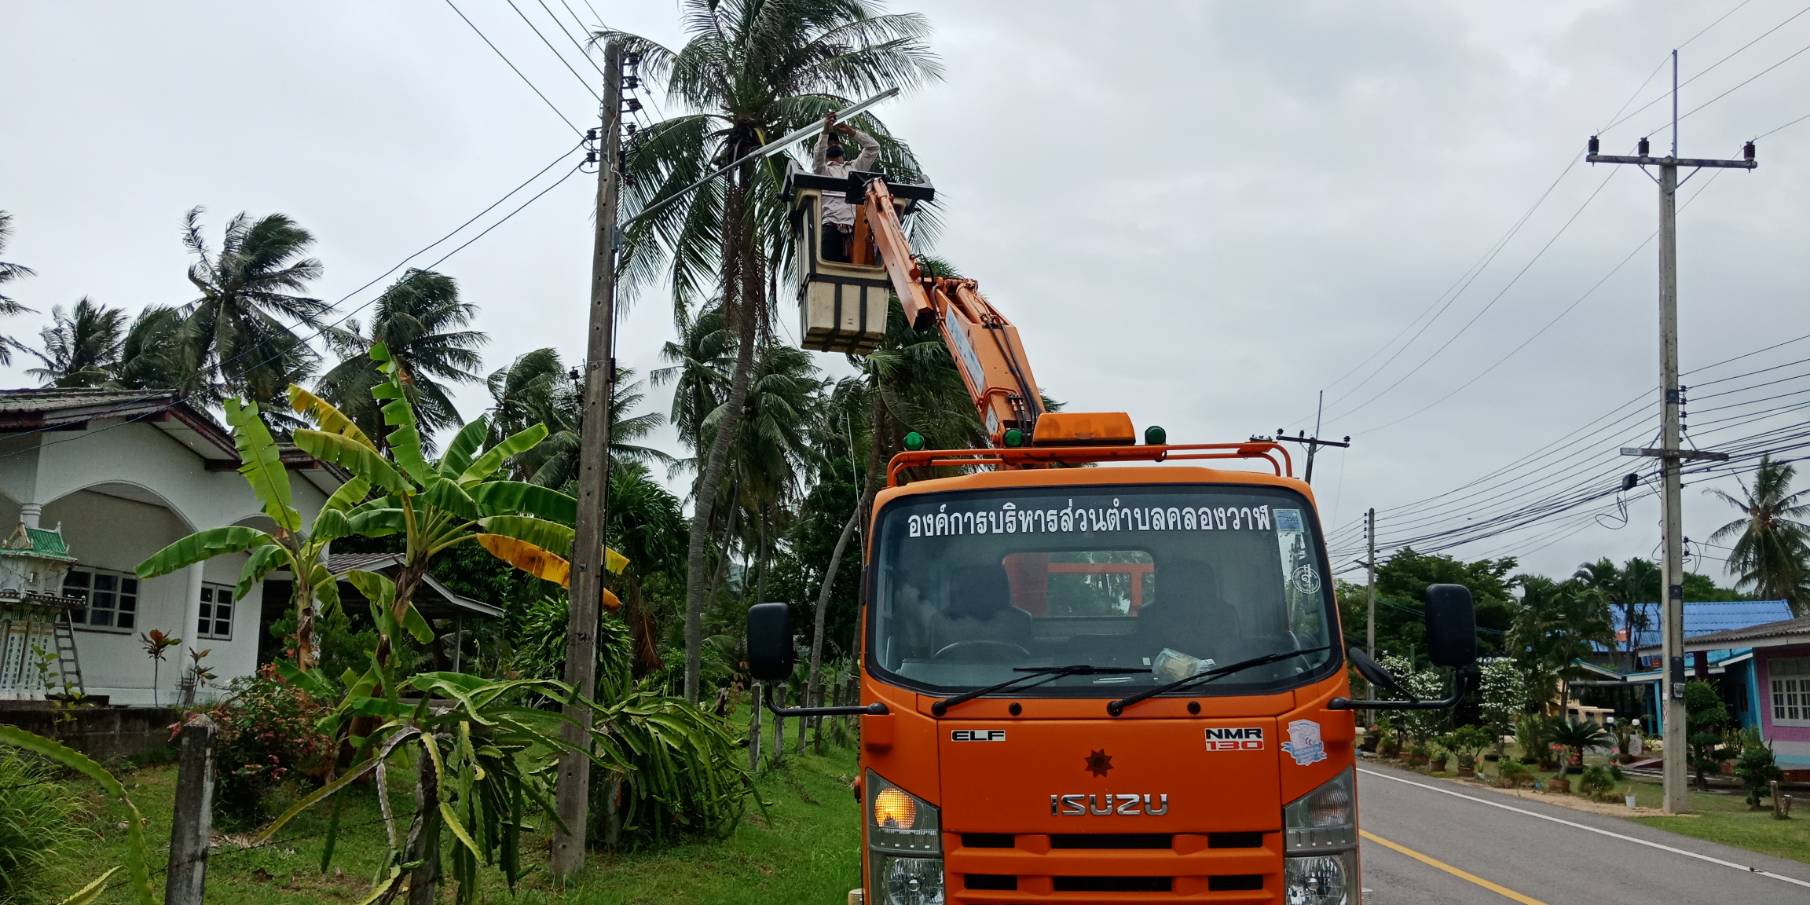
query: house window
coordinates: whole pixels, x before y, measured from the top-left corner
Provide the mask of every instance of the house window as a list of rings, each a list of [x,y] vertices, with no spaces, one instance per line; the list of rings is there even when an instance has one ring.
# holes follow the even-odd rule
[[[1775,724],[1803,726],[1810,726],[1810,657],[1772,659],[1768,665],[1772,706],[1772,719]]]
[[[230,640],[232,635],[232,620],[234,603],[232,587],[205,583],[201,590],[197,631],[198,637],[205,639]]]
[[[77,625],[95,629],[128,632],[135,628],[139,587],[138,578],[128,574],[88,568],[72,568],[64,579],[63,594],[81,599],[85,604],[71,612],[72,621]]]

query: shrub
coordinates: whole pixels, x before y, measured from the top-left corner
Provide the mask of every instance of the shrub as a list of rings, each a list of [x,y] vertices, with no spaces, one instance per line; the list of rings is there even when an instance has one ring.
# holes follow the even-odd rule
[[[1723,729],[1729,721],[1729,713],[1716,688],[1708,683],[1700,680],[1692,680],[1685,685],[1685,702],[1689,732],[1686,741],[1688,748],[1688,762],[1694,774],[1698,789],[1708,789],[1707,773],[1735,755],[1734,750],[1723,747]]]
[[[1770,782],[1783,778],[1783,773],[1777,765],[1773,751],[1757,730],[1747,729],[1741,735],[1741,748],[1734,767],[1735,774],[1741,781],[1747,793],[1746,800],[1752,810],[1762,810],[1760,799],[1770,793]]]
[[[1548,746],[1551,740],[1552,725],[1550,719],[1538,714],[1525,714],[1516,721],[1515,728],[1516,741],[1522,752],[1522,764],[1538,763],[1542,768],[1547,768],[1550,757]]]
[[[30,893],[60,885],[65,879],[67,853],[81,837],[81,800],[75,792],[57,781],[58,774],[36,757],[0,746],[0,831],[0,901],[34,901]]]
[[[316,725],[329,709],[305,692],[282,680],[269,664],[256,675],[233,680],[227,697],[208,713],[220,729],[214,752],[219,769],[215,804],[222,817],[242,825],[256,823],[266,815],[266,807],[273,791],[306,779],[309,773],[323,768],[334,752],[333,740]]]
[[[1503,760],[1498,763],[1498,773],[1497,784],[1503,787],[1512,788],[1518,788],[1525,784],[1531,777],[1531,770],[1525,765],[1513,760]]]
[[[1589,722],[1570,722],[1561,718],[1553,720],[1550,726],[1549,740],[1554,744],[1559,745],[1568,750],[1570,763],[1575,767],[1581,767],[1586,750],[1603,745],[1609,737],[1606,731],[1599,725]]]
[[[1591,799],[1601,801],[1613,798],[1616,783],[1611,773],[1605,766],[1593,765],[1584,769],[1578,781],[1578,793]]]

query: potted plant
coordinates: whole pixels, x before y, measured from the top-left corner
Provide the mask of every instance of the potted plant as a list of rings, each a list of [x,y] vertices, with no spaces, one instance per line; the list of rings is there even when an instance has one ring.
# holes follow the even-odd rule
[[[1478,754],[1492,742],[1489,735],[1482,727],[1472,726],[1464,726],[1445,735],[1442,739],[1442,744],[1455,755],[1458,775],[1462,777],[1475,776]]]
[[[1520,762],[1525,765],[1539,764],[1543,769],[1550,733],[1550,725],[1547,718],[1539,714],[1524,714],[1516,721],[1514,734],[1521,753]]]
[[[1547,791],[1562,794],[1570,793],[1570,781],[1562,770],[1546,781],[1546,787]]]
[[[1498,761],[1497,785],[1506,788],[1518,788],[1527,783],[1532,775],[1528,767],[1515,760],[1510,759]]]
[[[1379,752],[1383,758],[1392,759],[1400,755],[1401,749],[1401,740],[1399,735],[1393,727],[1379,720],[1378,734],[1379,738]]]
[[[1551,727],[1551,740],[1553,744],[1562,747],[1567,753],[1567,764],[1570,771],[1581,771],[1584,765],[1584,756],[1586,749],[1597,747],[1608,739],[1608,735],[1602,727],[1594,723],[1585,722],[1575,723],[1557,719]]]
[[[1446,771],[1451,759],[1451,751],[1442,744],[1432,747],[1429,759],[1430,772],[1441,773]]]
[[[1415,740],[1408,751],[1406,762],[1411,767],[1419,767],[1426,766],[1430,760],[1430,752],[1426,742]]]

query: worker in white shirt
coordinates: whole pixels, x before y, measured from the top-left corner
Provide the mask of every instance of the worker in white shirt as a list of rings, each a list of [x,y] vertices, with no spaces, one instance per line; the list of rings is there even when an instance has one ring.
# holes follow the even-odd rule
[[[839,124],[833,113],[825,117],[823,131],[816,141],[813,152],[813,172],[818,175],[844,178],[852,171],[871,171],[878,160],[879,145],[871,136],[846,124]],[[822,196],[822,253],[825,260],[849,261],[854,217],[854,209],[840,194],[825,192]],[[847,136],[860,146],[860,152],[850,162],[841,143],[841,136]]]

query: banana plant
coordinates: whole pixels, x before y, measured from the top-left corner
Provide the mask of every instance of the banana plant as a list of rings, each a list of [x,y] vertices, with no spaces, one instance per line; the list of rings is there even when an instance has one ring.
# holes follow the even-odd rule
[[[347,528],[365,537],[402,536],[404,549],[391,591],[380,595],[388,602],[379,624],[407,631],[425,643],[432,633],[412,605],[413,598],[435,556],[461,543],[477,543],[499,559],[527,573],[565,586],[569,578],[577,499],[553,489],[497,476],[508,461],[534,449],[549,433],[544,425],[534,425],[485,448],[490,426],[483,416],[463,426],[438,461],[430,462],[424,454],[417,421],[397,365],[383,344],[373,344],[370,354],[383,378],[372,390],[387,429],[381,449],[339,409],[297,386],[291,389],[292,408],[313,418],[320,427],[295,431],[294,444],[317,459],[340,466],[371,485],[377,497],[347,513]],[[375,661],[380,670],[390,661],[394,634],[380,630]],[[606,565],[618,573],[628,561],[607,550]],[[613,609],[621,604],[607,591],[602,604]]]
[[[294,576],[294,597],[297,613],[295,664],[302,669],[312,668],[315,656],[314,626],[317,602],[328,613],[340,606],[337,584],[323,561],[329,543],[352,532],[346,515],[370,494],[371,483],[356,475],[335,491],[322,507],[309,531],[304,529],[301,513],[294,506],[292,488],[277,445],[260,416],[256,403],[226,400],[225,412],[242,465],[239,470],[256,497],[265,516],[274,524],[274,531],[239,525],[206,529],[180,539],[137,565],[135,572],[142,579],[156,578],[221,555],[248,553],[235,589],[235,599],[242,599],[273,570],[286,569]]]

